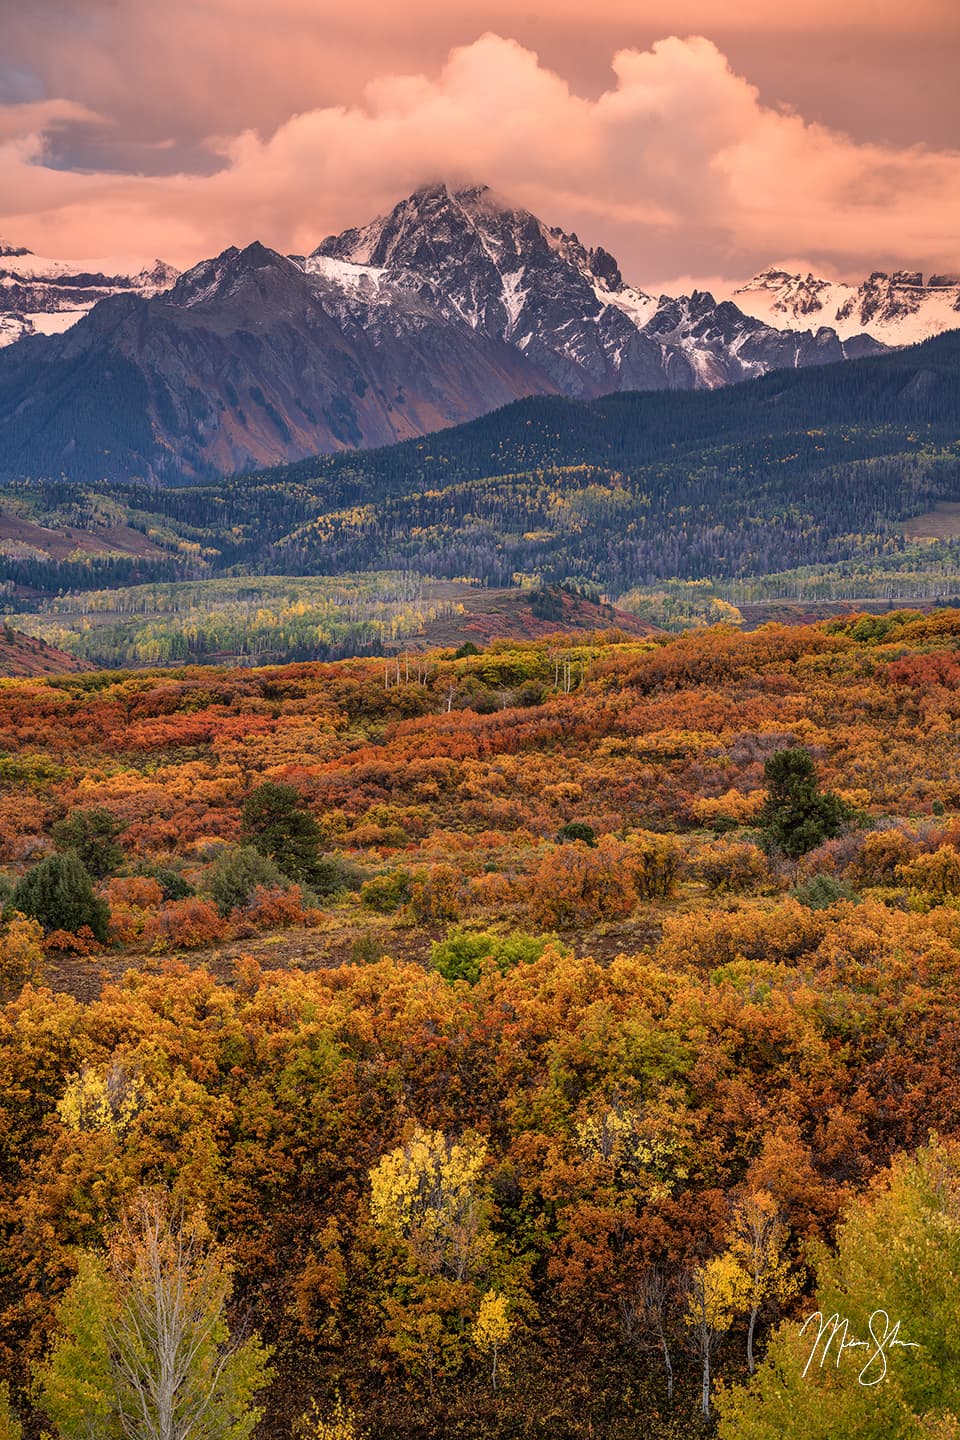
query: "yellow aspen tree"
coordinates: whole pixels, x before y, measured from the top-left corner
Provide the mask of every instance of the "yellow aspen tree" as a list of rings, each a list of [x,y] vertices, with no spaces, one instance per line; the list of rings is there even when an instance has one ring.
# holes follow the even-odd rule
[[[311,1401],[311,1409],[301,1423],[299,1433],[307,1440],[367,1440],[367,1433],[359,1426],[355,1412],[345,1404],[341,1396],[338,1394],[333,1409],[328,1413],[324,1413],[315,1400]]]
[[[749,1304],[751,1279],[730,1252],[715,1257],[691,1271],[688,1282],[687,1310],[684,1318],[694,1351],[702,1366],[702,1386],[701,1405],[704,1421],[710,1421],[711,1363],[715,1349],[729,1329],[737,1315],[745,1312]]]
[[[852,1199],[837,1231],[835,1252],[822,1245],[811,1249],[817,1288],[798,1316],[783,1321],[774,1332],[753,1376],[742,1385],[729,1386],[718,1398],[720,1440],[884,1440],[956,1440],[960,1432],[960,1318],[956,1281],[960,1270],[960,1145],[934,1138],[916,1154],[896,1157],[889,1170],[876,1178],[864,1195]]]
[[[455,1142],[439,1132],[417,1127],[402,1145],[387,1153],[371,1171],[371,1213],[376,1224],[406,1240],[422,1265],[433,1273],[445,1273],[458,1282],[466,1279],[485,1220],[486,1200],[481,1176],[488,1155],[485,1141],[469,1135]]]
[[[749,1374],[755,1373],[755,1363],[753,1346],[757,1317],[766,1302],[783,1304],[796,1294],[800,1277],[791,1274],[789,1261],[783,1253],[788,1234],[773,1196],[767,1191],[759,1190],[748,1195],[736,1207],[733,1217],[729,1251],[750,1278],[749,1309],[746,1349]]]
[[[473,1342],[479,1352],[491,1355],[491,1387],[495,1392],[497,1388],[499,1354],[508,1341],[513,1330],[507,1298],[490,1289],[482,1298],[477,1317],[473,1327]]]
[[[70,1078],[57,1108],[58,1118],[67,1128],[79,1131],[108,1130],[116,1137],[121,1136],[146,1103],[146,1091],[140,1078],[129,1071],[121,1062],[116,1062],[102,1075],[87,1066]]]
[[[249,1440],[263,1414],[254,1398],[272,1377],[267,1350],[254,1334],[240,1341],[230,1335],[225,1313],[232,1286],[232,1268],[225,1248],[211,1243],[200,1216],[189,1219],[172,1214],[165,1193],[140,1191],[109,1238],[106,1257],[85,1252],[76,1278],[58,1308],[58,1332],[50,1353],[36,1373],[41,1405],[64,1440]]]

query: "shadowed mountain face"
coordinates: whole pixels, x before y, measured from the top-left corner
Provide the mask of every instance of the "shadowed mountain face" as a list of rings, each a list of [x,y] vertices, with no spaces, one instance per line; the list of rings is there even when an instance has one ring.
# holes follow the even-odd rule
[[[617,390],[712,388],[780,368],[827,362],[881,348],[864,336],[841,342],[833,331],[779,331],[706,294],[655,299],[625,285],[614,258],[499,202],[482,188],[456,192],[438,184],[421,191],[369,226],[326,239],[310,257],[285,257],[256,244],[204,261],[156,296],[121,295],[104,300],[62,336],[21,340],[0,353],[0,475],[65,474],[77,479],[195,476],[232,472],[316,453],[384,445],[468,420],[521,397],[557,393],[586,399]]]

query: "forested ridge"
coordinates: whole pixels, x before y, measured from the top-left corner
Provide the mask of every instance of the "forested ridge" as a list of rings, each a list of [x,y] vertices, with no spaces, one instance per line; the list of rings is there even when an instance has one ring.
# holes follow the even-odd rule
[[[50,525],[81,522],[102,533],[106,514],[118,515],[160,551],[136,557],[105,554],[54,558],[28,546],[4,544],[0,572],[13,606],[32,603],[24,594],[243,573],[325,574],[403,567],[420,574],[508,585],[518,573],[550,582],[586,580],[613,596],[675,578],[725,581],[894,553],[905,546],[898,523],[960,493],[960,338],[951,331],[915,348],[880,357],[777,374],[712,392],[620,394],[587,404],[552,397],[523,401],[464,426],[382,450],[313,460],[220,482],[164,489],[137,483],[77,486],[62,480],[10,480],[0,493],[2,510]]]
[[[206,1313],[243,1340],[236,1388],[218,1402],[261,1440],[598,1435],[620,1440],[707,1435],[718,1417],[722,1437],[949,1435],[956,1404],[957,1103],[960,984],[960,611],[905,611],[743,634],[729,627],[648,641],[611,633],[336,664],[105,672],[6,681],[0,688],[0,860],[5,901],[0,936],[0,1379],[0,1434],[114,1435],[125,1394],[118,1360],[144,1264],[186,1265]],[[881,1300],[925,1357],[891,1354],[889,1385],[865,1391],[854,1368],[801,1375],[801,1318],[839,1293],[858,1333]]]

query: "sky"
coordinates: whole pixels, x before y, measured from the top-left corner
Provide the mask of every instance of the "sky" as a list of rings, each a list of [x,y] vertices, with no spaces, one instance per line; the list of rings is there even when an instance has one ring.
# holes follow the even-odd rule
[[[185,265],[255,239],[286,252],[308,252],[325,236],[383,213],[422,182],[487,183],[509,200],[613,252],[630,282],[655,291],[700,284],[719,289],[772,263],[801,264],[833,278],[858,279],[876,268],[960,272],[960,2],[953,0],[573,0],[143,0],[0,0],[0,239],[54,257],[134,256]]]

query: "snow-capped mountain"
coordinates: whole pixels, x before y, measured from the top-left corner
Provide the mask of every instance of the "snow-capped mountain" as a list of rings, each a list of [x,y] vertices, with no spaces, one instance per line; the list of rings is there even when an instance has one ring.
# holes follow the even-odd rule
[[[439,184],[424,188],[396,206],[390,215],[326,240],[300,264],[374,310],[398,291],[426,296],[450,318],[517,348],[567,394],[588,396],[619,389],[710,387],[761,374],[772,368],[842,359],[848,351],[833,333],[771,327],[700,291],[689,297],[652,296],[625,283],[616,260],[602,248],[587,249],[576,236],[548,226],[527,211],[503,204],[486,186],[455,190]],[[853,342],[850,353],[863,353],[863,343]]]
[[[500,201],[486,188],[451,189],[439,183],[422,189],[367,226],[325,239],[310,256],[285,257],[259,244],[227,250],[174,280],[166,268],[122,282],[101,275],[33,274],[33,283],[62,299],[103,284],[117,289],[64,332],[10,345],[0,353],[0,474],[68,472],[82,477],[230,472],[327,451],[387,444],[469,419],[522,396],[557,393],[586,399],[616,390],[709,388],[783,368],[833,361],[883,348],[865,335],[842,340],[827,326],[776,328],[702,291],[686,297],[654,297],[626,284],[613,256]],[[30,292],[25,272],[34,262],[21,254],[3,262],[21,267],[17,296]]]
[[[892,274],[877,271],[859,285],[841,283],[774,268],[763,271],[733,293],[732,300],[742,311],[776,327],[807,327],[814,323],[831,327],[843,341],[862,332],[889,346],[913,344],[949,329],[960,328],[960,274],[931,274],[925,279],[921,272],[897,271]]]
[[[41,257],[22,247],[17,247],[0,241],[0,347],[30,335],[61,333],[74,324],[100,300],[114,295],[133,292],[147,297],[158,294],[172,286],[180,272],[158,259],[149,265],[117,259],[90,260],[72,262]]]

